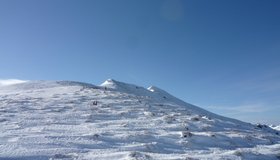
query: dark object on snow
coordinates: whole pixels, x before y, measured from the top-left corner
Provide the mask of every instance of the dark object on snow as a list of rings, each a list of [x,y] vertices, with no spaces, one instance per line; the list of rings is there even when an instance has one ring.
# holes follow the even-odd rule
[[[268,128],[268,126],[266,125],[258,124],[256,125],[257,127],[262,129],[263,128]]]
[[[194,121],[199,121],[201,119],[198,117],[192,117],[191,120]]]
[[[181,131],[181,137],[183,138],[192,137],[194,135],[192,133],[187,131],[183,131],[182,133]]]
[[[93,138],[99,138],[101,136],[99,134],[95,134],[94,133]]]
[[[97,105],[97,101],[93,101],[92,105],[93,103],[93,105]]]
[[[70,155],[59,154],[55,154],[54,157],[54,159],[69,159],[72,158],[70,159],[74,158]]]

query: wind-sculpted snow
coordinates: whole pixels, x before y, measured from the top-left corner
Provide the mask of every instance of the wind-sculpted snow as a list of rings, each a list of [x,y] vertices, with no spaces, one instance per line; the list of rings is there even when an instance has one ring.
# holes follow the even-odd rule
[[[280,131],[280,125],[277,126],[273,125],[269,127],[272,127],[270,128]]]
[[[77,82],[65,81],[31,81],[24,83],[0,87],[0,159],[10,160],[19,159],[29,160],[48,159],[95,159],[126,159],[157,159],[161,160],[168,159],[184,160],[189,159],[280,159],[280,139],[279,132],[265,125],[255,125],[220,116],[184,102],[156,87],[145,88],[112,80],[107,80],[100,86]]]

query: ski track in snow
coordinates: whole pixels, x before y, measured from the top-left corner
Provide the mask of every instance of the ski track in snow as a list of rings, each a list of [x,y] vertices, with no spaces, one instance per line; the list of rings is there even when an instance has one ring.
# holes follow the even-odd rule
[[[0,160],[13,160],[17,159],[26,160],[32,159],[36,160],[75,159],[111,159],[138,160],[142,159],[175,160],[208,159],[280,159],[280,139],[279,132],[264,125],[254,125],[217,115],[182,101],[155,87],[149,89],[112,80],[108,80],[99,86],[83,83],[67,81],[32,81],[19,84],[0,86]]]

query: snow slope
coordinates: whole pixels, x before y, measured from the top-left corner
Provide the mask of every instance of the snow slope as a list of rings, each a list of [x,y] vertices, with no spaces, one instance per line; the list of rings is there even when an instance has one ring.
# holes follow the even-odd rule
[[[84,83],[68,81],[30,81],[18,84],[0,86],[0,160],[28,159],[53,159],[61,159],[65,160],[72,159],[111,159],[122,159],[126,160],[133,159],[157,159],[161,160],[168,159],[180,160],[195,159],[280,159],[280,139],[279,132],[265,125],[255,125],[215,114],[193,105],[184,102],[156,87],[146,88],[109,79],[99,86]]]
[[[5,86],[9,85],[18,84],[26,82],[26,81],[14,79],[6,79],[4,80],[0,79],[0,86]]]
[[[275,130],[279,130],[280,132],[280,125],[276,126],[275,125],[271,125],[270,127]]]

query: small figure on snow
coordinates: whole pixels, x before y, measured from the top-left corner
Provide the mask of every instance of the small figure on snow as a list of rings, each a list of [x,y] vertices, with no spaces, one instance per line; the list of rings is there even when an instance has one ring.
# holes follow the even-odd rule
[[[93,101],[93,105],[97,105],[97,101]]]

